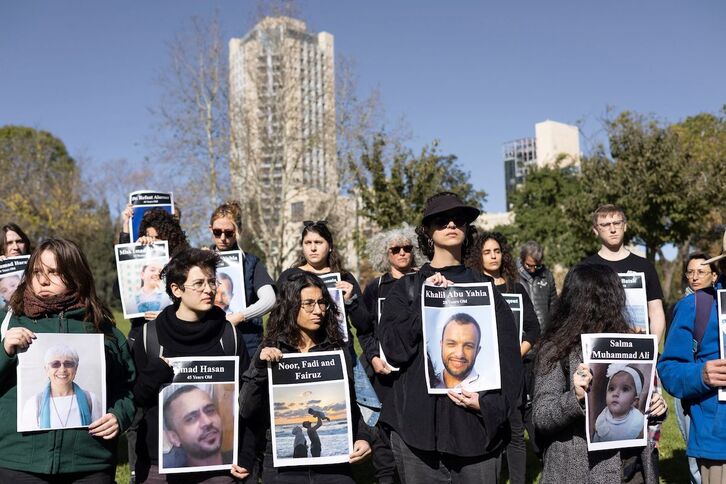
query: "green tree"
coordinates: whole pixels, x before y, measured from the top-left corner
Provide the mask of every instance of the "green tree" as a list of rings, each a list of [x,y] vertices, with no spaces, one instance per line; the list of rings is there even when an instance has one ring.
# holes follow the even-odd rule
[[[377,133],[371,142],[361,141],[362,147],[360,162],[349,164],[354,176],[354,187],[361,200],[360,213],[374,222],[380,229],[384,230],[404,223],[419,223],[426,199],[438,192],[449,191],[457,193],[466,203],[480,208],[486,199],[486,192],[476,189],[468,182],[469,174],[461,169],[454,154],[445,155],[438,152],[438,141],[422,148],[418,156],[414,156],[412,152],[394,146],[390,153],[386,152],[387,142],[385,133]]]

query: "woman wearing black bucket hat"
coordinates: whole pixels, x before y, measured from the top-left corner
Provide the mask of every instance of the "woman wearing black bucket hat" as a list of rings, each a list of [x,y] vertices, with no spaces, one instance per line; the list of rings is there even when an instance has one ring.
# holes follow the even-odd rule
[[[461,283],[492,282],[491,278],[464,266],[463,261],[477,232],[471,224],[480,213],[478,209],[467,205],[454,193],[442,192],[428,199],[424,210],[422,224],[416,229],[421,250],[432,262],[423,265],[417,273],[405,276],[395,283],[387,297],[380,324],[380,340],[383,351],[392,365],[400,368],[400,375],[393,387],[393,404],[383,408],[381,420],[393,429],[391,443],[399,473],[405,482],[498,482],[501,456],[506,443],[508,416],[520,397],[522,369],[517,335],[511,311],[497,289],[493,290],[497,327],[501,389],[492,391],[450,393],[433,395],[428,393],[425,372],[425,348],[422,335],[421,289],[424,283],[442,286]]]

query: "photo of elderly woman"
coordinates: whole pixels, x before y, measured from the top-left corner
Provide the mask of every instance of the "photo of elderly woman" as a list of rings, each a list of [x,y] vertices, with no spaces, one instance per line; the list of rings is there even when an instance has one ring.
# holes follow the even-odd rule
[[[100,400],[105,394],[104,367],[103,336],[96,334],[38,334],[38,339],[27,352],[19,354],[18,377],[18,418],[17,427],[19,432],[56,429],[86,427],[101,417],[106,411],[105,403]]]

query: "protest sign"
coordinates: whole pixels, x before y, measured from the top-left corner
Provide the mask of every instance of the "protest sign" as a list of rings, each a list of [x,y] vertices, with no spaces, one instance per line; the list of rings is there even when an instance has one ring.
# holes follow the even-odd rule
[[[503,297],[509,306],[513,313],[515,322],[517,325],[517,333],[519,340],[520,346],[523,338],[523,299],[521,294],[507,293],[502,293]]]
[[[162,209],[173,215],[173,193],[160,192],[145,190],[139,191],[135,191],[129,194],[129,202],[132,206],[133,213],[130,222],[129,230],[131,241],[135,241],[141,236],[146,234],[140,234],[139,229],[144,214],[149,210],[156,208]]]
[[[221,263],[217,269],[216,277],[218,285],[214,304],[223,309],[227,313],[236,313],[244,310],[246,305],[244,275],[243,270],[243,256],[240,250],[228,251],[218,253],[221,259]]]
[[[23,256],[8,257],[0,262],[0,308],[6,306],[20,283],[26,268],[30,255],[21,255]]]
[[[160,277],[160,272],[169,260],[167,241],[161,241],[147,245],[143,245],[134,243],[114,245],[119,286],[124,318],[143,317],[144,313],[160,311],[172,302],[166,292],[164,281]]]
[[[649,334],[648,306],[645,282],[645,274],[640,272],[618,273],[626,296],[626,318],[637,333],[645,334]]]

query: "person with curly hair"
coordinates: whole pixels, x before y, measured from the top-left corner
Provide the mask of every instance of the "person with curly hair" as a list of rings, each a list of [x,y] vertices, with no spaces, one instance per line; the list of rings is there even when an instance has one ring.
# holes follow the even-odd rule
[[[374,270],[383,273],[368,284],[363,292],[363,299],[369,312],[375,317],[376,322],[379,318],[379,304],[382,304],[394,283],[406,274],[414,270],[423,257],[416,244],[416,235],[413,228],[407,224],[371,236],[366,246],[366,250]],[[385,362],[380,352],[380,343],[376,329],[373,334],[364,336],[362,346],[366,361],[373,372],[371,379],[376,393],[384,406],[388,405],[392,399],[391,387],[396,375],[395,370]],[[378,482],[383,484],[395,482],[395,461],[390,445],[390,428],[380,423],[375,427],[373,446],[373,463],[376,470],[375,476]]]
[[[585,399],[592,380],[592,373],[583,359],[580,335],[590,333],[632,333],[633,330],[626,319],[625,306],[625,294],[617,274],[607,266],[599,264],[581,264],[568,271],[561,295],[551,315],[551,322],[538,344],[535,374],[533,416],[538,442],[542,446],[544,467],[541,476],[541,483],[576,484],[587,482],[641,482],[652,484],[659,482],[655,456],[657,450],[652,440],[643,448],[614,449],[588,452],[586,430]],[[665,419],[667,404],[659,392],[653,392],[647,413],[651,422]]]
[[[471,224],[479,215],[479,209],[466,205],[455,193],[443,192],[430,197],[426,203],[421,224],[416,230],[421,250],[430,259],[416,273],[404,276],[395,283],[388,294],[379,325],[379,337],[383,351],[392,365],[400,369],[392,387],[392,404],[384,406],[381,420],[391,428],[391,444],[399,474],[406,483],[431,482],[498,482],[501,456],[508,437],[507,422],[516,402],[521,398],[522,363],[519,354],[519,345],[512,313],[498,290],[492,292],[496,318],[501,389],[478,392],[451,389],[447,394],[429,394],[426,378],[427,360],[422,331],[421,289],[424,284],[446,287],[460,283],[493,282],[491,277],[464,266],[463,262],[473,247],[476,230]]]
[[[248,370],[243,376],[243,383],[240,395],[240,415],[246,419],[264,419],[267,427],[271,425],[269,418],[269,400],[267,363],[281,361],[285,354],[327,351],[342,349],[348,376],[350,402],[356,402],[353,372],[353,362],[348,351],[338,324],[338,310],[322,280],[309,272],[301,271],[291,275],[281,287],[281,294],[270,314],[262,344],[256,353]],[[265,445],[262,480],[266,483],[284,482],[289,483],[325,482],[354,484],[350,464],[362,461],[371,453],[370,443],[371,437],[356,405],[351,405],[351,424],[354,443],[352,452],[349,457],[349,464],[331,464],[311,466],[273,467],[272,444],[270,437],[260,443]]]
[[[274,283],[261,260],[253,254],[242,251],[243,258],[242,262],[246,308],[227,308],[227,320],[238,326],[238,330],[244,335],[249,354],[254,354],[262,339],[263,327],[262,317],[270,311],[276,300]],[[211,215],[209,229],[214,239],[214,244],[209,248],[219,252],[241,250],[238,243],[242,224],[242,210],[238,201],[228,201],[217,207]],[[231,281],[237,283],[243,281]]]
[[[501,292],[521,295],[523,320],[520,337],[520,353],[524,364],[523,395],[521,403],[512,413],[510,421],[511,440],[507,447],[506,454],[510,481],[514,484],[524,483],[526,479],[526,444],[524,436],[525,424],[530,434],[535,430],[531,424],[531,404],[530,395],[534,356],[530,351],[540,335],[540,327],[533,305],[525,288],[519,281],[518,273],[511,249],[505,236],[499,232],[484,232],[476,237],[473,247],[465,262],[466,266],[479,271],[493,278],[496,286]]]

